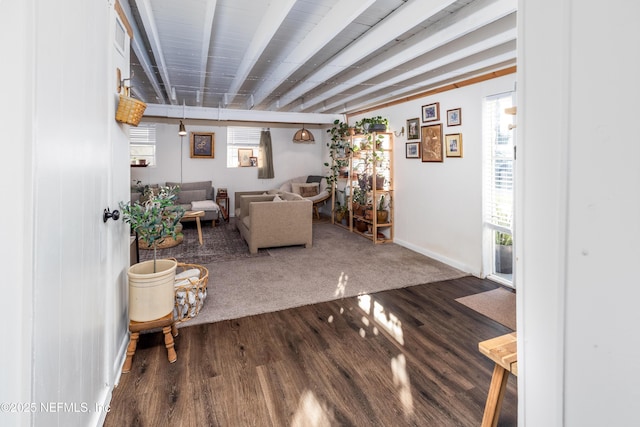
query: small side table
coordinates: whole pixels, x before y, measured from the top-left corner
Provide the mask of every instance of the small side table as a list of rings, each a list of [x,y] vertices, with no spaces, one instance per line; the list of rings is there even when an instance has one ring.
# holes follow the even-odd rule
[[[495,362],[494,369],[485,407],[482,423],[481,427],[495,427],[497,424],[503,399],[505,392],[509,373],[517,376],[518,372],[517,363],[517,332],[507,334],[478,343],[479,351],[488,358]]]
[[[229,215],[228,211],[229,205],[229,200],[228,196],[216,196],[216,204],[220,207],[220,211],[222,216],[223,221],[228,221]]]

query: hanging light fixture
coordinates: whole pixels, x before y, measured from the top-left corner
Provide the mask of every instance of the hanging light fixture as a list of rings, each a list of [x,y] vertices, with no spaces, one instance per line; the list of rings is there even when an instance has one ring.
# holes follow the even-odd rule
[[[309,131],[305,129],[303,124],[302,128],[295,133],[293,138],[293,142],[300,143],[315,143],[315,141],[314,137]]]
[[[180,120],[178,136],[183,136],[187,135],[187,132],[184,123],[183,125],[183,121],[185,117],[185,102],[183,99],[183,120]]]

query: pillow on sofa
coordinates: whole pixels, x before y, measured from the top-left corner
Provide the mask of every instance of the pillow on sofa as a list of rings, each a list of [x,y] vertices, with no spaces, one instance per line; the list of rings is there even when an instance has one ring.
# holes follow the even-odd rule
[[[206,199],[206,190],[202,189],[198,190],[181,190],[177,195],[177,204],[190,204],[194,201],[201,201]]]
[[[292,187],[293,193],[298,194],[304,197],[310,197],[318,194],[319,190],[319,183],[292,183]],[[309,194],[314,191],[315,191],[315,194]],[[304,190],[304,195],[303,193]]]
[[[319,194],[319,186],[314,186],[312,187],[301,187],[301,196],[304,197],[312,197]]]
[[[307,178],[306,183],[321,183],[322,179],[326,178],[324,176],[310,175]]]

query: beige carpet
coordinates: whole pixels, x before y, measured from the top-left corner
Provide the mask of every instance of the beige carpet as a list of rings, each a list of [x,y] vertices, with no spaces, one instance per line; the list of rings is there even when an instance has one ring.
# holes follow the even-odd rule
[[[516,293],[503,288],[497,288],[497,289],[468,296],[456,299],[460,303],[509,328],[516,331]]]
[[[200,313],[195,317],[181,324],[181,327],[236,318],[363,294],[462,277],[464,272],[395,244],[375,245],[368,239],[327,223],[313,223],[313,247],[308,249],[301,246],[268,249],[268,256],[227,260],[205,264],[209,271],[208,296]]]

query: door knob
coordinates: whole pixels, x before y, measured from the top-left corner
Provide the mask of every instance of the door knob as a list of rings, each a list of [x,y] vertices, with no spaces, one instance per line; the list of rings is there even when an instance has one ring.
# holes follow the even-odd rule
[[[103,217],[103,222],[107,222],[108,219],[111,218],[115,221],[116,220],[118,220],[120,216],[120,212],[118,210],[114,210],[112,213],[108,208],[104,210]]]

